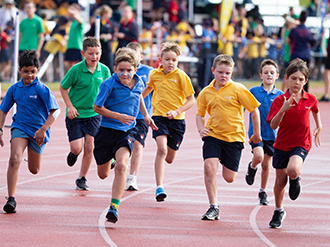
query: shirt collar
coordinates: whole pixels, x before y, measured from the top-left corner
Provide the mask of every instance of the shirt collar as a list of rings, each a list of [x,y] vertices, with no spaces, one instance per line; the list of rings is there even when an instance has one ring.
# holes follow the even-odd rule
[[[175,69],[166,75],[164,74],[163,69],[163,65],[161,65],[159,66],[157,71],[160,72],[166,76],[167,76],[177,71],[179,69],[177,68]]]
[[[93,73],[88,69],[85,58],[84,60],[83,63],[82,67],[83,65],[82,71],[86,73],[88,73],[86,72]],[[101,69],[100,65],[101,64],[97,63],[97,67],[96,67],[95,71],[100,71]]]
[[[19,87],[25,87],[25,86],[23,83],[23,78],[21,78],[20,81],[17,82]],[[34,81],[27,85],[26,86],[27,87],[33,84],[37,84],[35,83],[39,82],[39,80],[37,76]]]
[[[232,80],[230,79],[224,86],[220,88],[220,89],[230,86],[232,84]],[[213,88],[215,91],[214,83],[215,85],[215,79],[214,79],[210,82],[209,86]]]
[[[302,99],[308,99],[308,93],[302,89]],[[287,91],[282,95],[285,96],[287,99],[292,96],[290,94],[289,92],[289,89],[287,89]]]
[[[261,92],[267,92],[268,94],[267,89],[266,91],[263,87],[263,83],[262,82],[259,88],[259,92],[263,93]],[[273,88],[271,92],[269,93],[274,94],[278,91],[276,88],[274,84],[273,87]]]

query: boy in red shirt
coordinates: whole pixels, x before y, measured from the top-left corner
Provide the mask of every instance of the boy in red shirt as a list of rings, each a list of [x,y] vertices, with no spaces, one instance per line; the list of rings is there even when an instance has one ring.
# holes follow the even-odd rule
[[[289,192],[289,196],[291,200],[297,199],[300,193],[300,179],[301,167],[311,148],[312,142],[310,127],[310,112],[312,112],[315,121],[316,127],[313,133],[315,137],[315,145],[320,147],[320,134],[322,127],[318,105],[318,102],[315,96],[304,91],[303,86],[307,83],[309,72],[305,62],[297,58],[292,61],[286,70],[285,77],[288,83],[289,88],[286,93],[277,97],[272,104],[266,121],[269,122],[272,129],[279,127],[277,137],[274,144],[275,151],[273,158],[273,166],[276,170],[276,178],[274,187],[275,205],[275,209],[273,217],[269,224],[270,228],[280,228],[286,215],[283,206],[283,200],[288,176],[290,181]]]

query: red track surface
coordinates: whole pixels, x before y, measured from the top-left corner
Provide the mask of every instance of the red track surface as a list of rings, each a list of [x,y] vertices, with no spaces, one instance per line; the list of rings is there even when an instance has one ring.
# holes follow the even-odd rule
[[[205,246],[329,246],[330,230],[330,154],[330,103],[320,103],[323,128],[321,139],[323,145],[319,148],[313,147],[303,166],[301,178],[302,192],[297,201],[292,201],[285,194],[284,205],[287,215],[281,229],[269,229],[268,224],[274,211],[274,202],[272,189],[276,173],[272,170],[268,186],[269,206],[259,206],[257,197],[260,181],[260,169],[257,174],[254,186],[247,186],[244,177],[251,156],[249,144],[244,149],[238,174],[235,182],[231,184],[224,182],[219,171],[218,179],[220,214],[220,220],[212,222],[200,220],[201,216],[209,207],[203,180],[203,166],[201,147],[202,143],[197,133],[195,122],[196,106],[189,110],[186,117],[187,131],[182,145],[173,164],[166,167],[164,186],[168,196],[165,202],[157,203],[154,198],[155,182],[153,165],[155,156],[155,143],[149,135],[144,152],[143,162],[138,178],[139,192],[125,192],[119,209],[119,220],[115,225],[105,221],[105,215],[110,201],[113,172],[105,181],[97,178],[95,161],[87,177],[91,191],[87,192],[76,191],[74,182],[80,167],[80,156],[76,165],[71,168],[66,165],[66,156],[69,150],[64,121],[64,103],[60,102],[62,113],[53,126],[51,142],[46,145],[40,173],[35,176],[28,172],[27,163],[23,161],[20,169],[16,195],[17,214],[0,213],[0,246]],[[0,207],[6,203],[6,173],[10,148],[9,142],[10,130],[5,128],[5,147],[0,148]],[[7,115],[7,124],[11,120]]]

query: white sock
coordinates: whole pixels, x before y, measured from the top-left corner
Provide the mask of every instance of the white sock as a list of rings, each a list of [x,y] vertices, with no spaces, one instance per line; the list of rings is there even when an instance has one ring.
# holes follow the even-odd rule
[[[284,211],[284,208],[283,207],[277,208],[279,207],[275,207],[275,211],[276,210],[280,212]]]
[[[264,189],[260,188],[259,192],[266,192],[266,189]]]
[[[158,187],[157,185],[157,190],[159,188],[163,188],[164,189],[163,185],[159,185]]]

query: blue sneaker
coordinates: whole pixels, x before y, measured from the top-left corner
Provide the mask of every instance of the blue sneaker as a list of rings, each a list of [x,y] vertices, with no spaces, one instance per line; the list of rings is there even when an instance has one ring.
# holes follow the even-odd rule
[[[166,196],[167,197],[166,193],[165,193],[163,188],[158,188],[157,190],[156,188],[156,192],[155,194],[157,203],[158,202],[166,201],[165,200]]]
[[[118,219],[118,211],[115,206],[111,205],[106,216],[107,220],[108,221],[114,223],[116,223]]]

